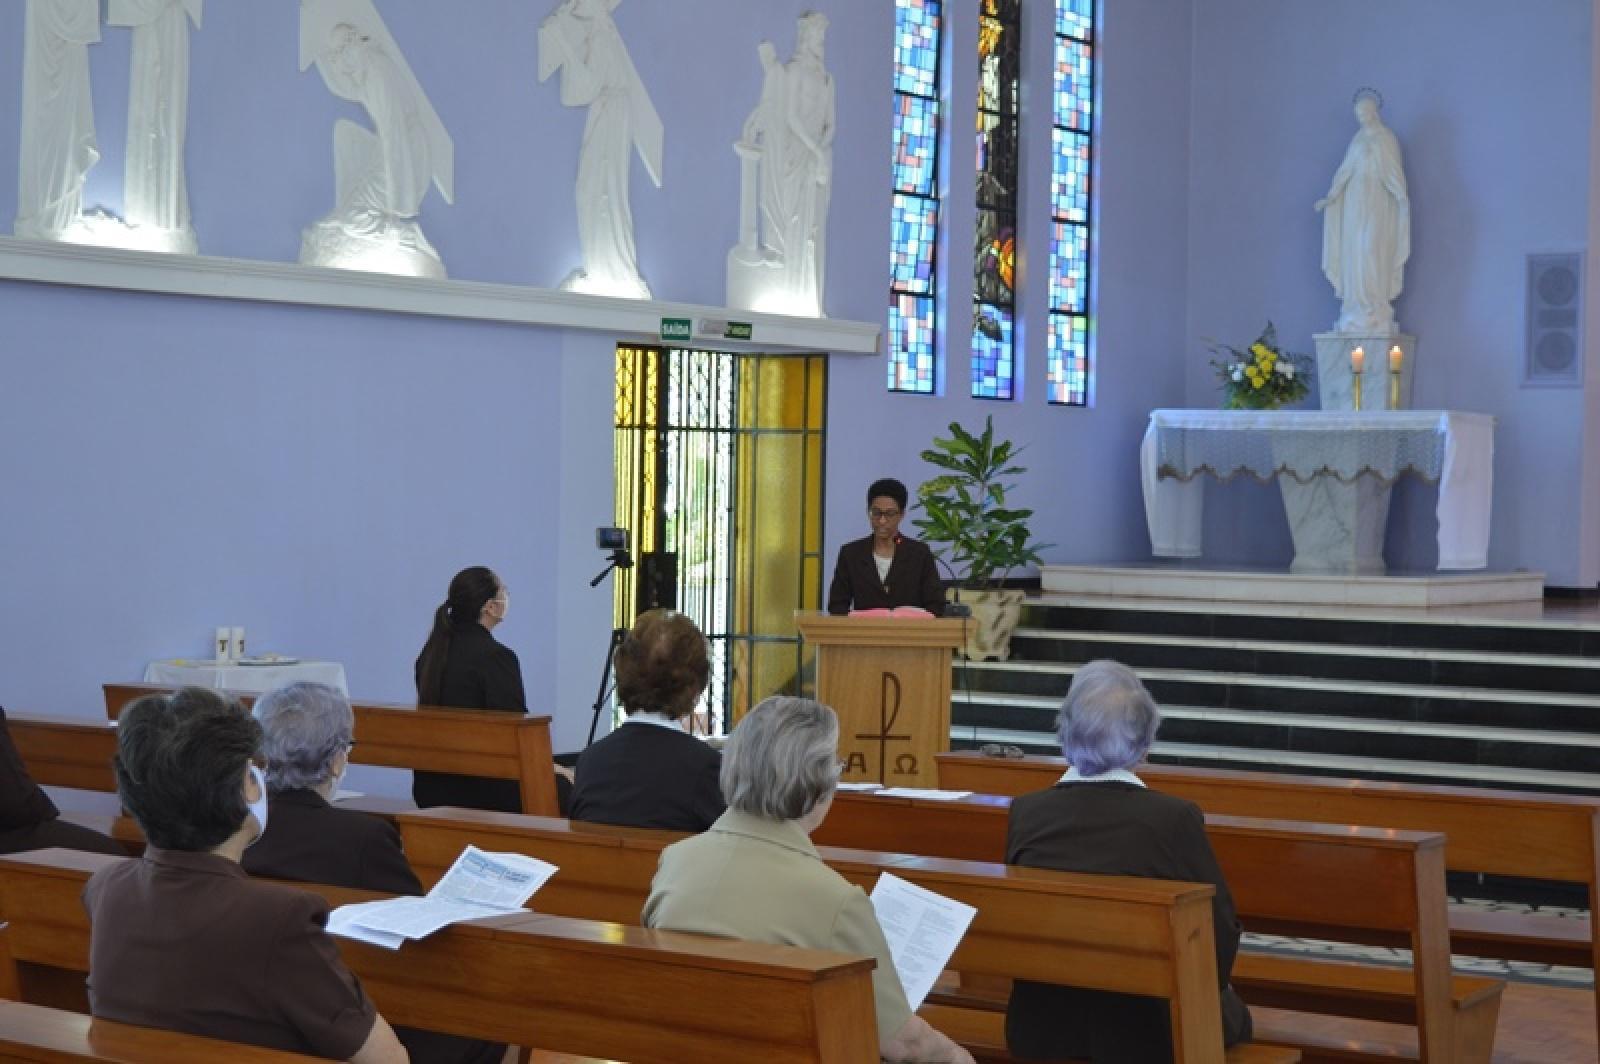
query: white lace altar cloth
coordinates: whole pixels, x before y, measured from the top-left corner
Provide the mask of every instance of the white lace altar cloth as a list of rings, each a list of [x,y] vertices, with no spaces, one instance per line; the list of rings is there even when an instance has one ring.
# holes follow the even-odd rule
[[[1364,475],[1388,484],[1407,473],[1439,485],[1438,520],[1439,570],[1486,568],[1492,495],[1494,417],[1485,414],[1453,411],[1230,411],[1162,409],[1153,411],[1139,454],[1146,514],[1154,554],[1169,557],[1200,557],[1204,474],[1226,481],[1243,473],[1265,482],[1286,475],[1303,484],[1329,475],[1347,484]]]

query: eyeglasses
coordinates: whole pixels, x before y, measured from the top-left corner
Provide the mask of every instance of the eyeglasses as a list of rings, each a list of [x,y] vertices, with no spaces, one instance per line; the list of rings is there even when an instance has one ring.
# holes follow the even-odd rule
[[[1021,759],[1026,756],[1023,750],[1017,746],[1006,744],[984,744],[979,747],[979,753],[985,757],[1009,759]]]
[[[873,520],[891,520],[901,515],[902,511],[898,509],[886,510],[874,508],[869,508],[869,518]]]

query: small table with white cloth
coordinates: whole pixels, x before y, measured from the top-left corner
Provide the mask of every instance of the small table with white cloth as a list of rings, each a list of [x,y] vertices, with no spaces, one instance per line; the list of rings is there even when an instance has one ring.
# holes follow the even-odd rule
[[[143,682],[173,687],[194,686],[259,694],[291,682],[315,682],[332,686],[348,697],[345,668],[338,662],[261,659],[258,663],[231,661],[188,660],[151,662],[144,671]]]
[[[1437,509],[1439,570],[1486,568],[1491,515],[1494,417],[1486,414],[1452,411],[1230,411],[1158,409],[1151,413],[1140,456],[1144,501],[1153,551],[1158,556],[1193,558],[1201,555],[1203,504],[1202,473],[1224,482],[1243,472],[1263,482],[1278,480],[1295,542],[1294,572],[1383,573],[1383,535],[1391,485],[1407,473],[1439,486]]]

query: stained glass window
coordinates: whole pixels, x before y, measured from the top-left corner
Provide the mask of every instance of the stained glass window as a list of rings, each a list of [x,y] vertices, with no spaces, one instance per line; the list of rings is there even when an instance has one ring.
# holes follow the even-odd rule
[[[1094,0],[1056,0],[1056,30],[1053,99],[1054,110],[1052,195],[1053,231],[1050,264],[1046,381],[1047,400],[1053,404],[1086,405],[1088,392],[1088,316],[1090,244],[1090,186],[1094,104],[1093,25]]]
[[[891,264],[888,341],[888,389],[929,395],[935,392],[936,333],[935,328],[936,254],[940,216],[937,186],[939,123],[939,60],[942,30],[942,0],[895,0],[896,26],[894,54],[893,197],[891,228]]]
[[[974,265],[971,394],[980,398],[1011,399],[1015,392],[1015,285],[1020,62],[1020,0],[979,0],[979,74],[976,149],[977,209]]]

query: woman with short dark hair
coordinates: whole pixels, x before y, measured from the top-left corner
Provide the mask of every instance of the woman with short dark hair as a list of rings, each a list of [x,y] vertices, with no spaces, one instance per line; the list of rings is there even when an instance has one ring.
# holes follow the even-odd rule
[[[237,702],[205,689],[186,688],[170,695],[146,695],[126,708],[118,721],[118,752],[113,762],[120,799],[144,831],[148,844],[142,859],[123,861],[94,873],[83,891],[91,922],[89,993],[92,1014],[108,1019],[364,1064],[401,1064],[408,1056],[324,931],[329,909],[322,897],[289,887],[250,879],[239,864],[244,850],[264,832],[268,820],[265,778],[258,764],[261,729]]]
[[[683,730],[708,683],[710,669],[706,639],[689,617],[671,610],[652,610],[641,615],[615,652],[616,694],[628,717],[614,732],[593,744],[579,759],[570,808],[572,819],[622,825],[692,832],[705,831],[725,809],[718,781],[721,759],[716,750]]]
[[[945,609],[945,592],[932,551],[924,544],[901,535],[900,526],[909,502],[905,485],[890,477],[875,481],[867,490],[867,511],[871,532],[867,537],[844,544],[839,551],[826,605],[830,614],[843,615],[853,610],[886,609],[904,606],[918,607],[940,617]]]
[[[418,705],[527,713],[518,655],[495,639],[491,631],[506,619],[510,596],[502,580],[489,567],[475,566],[461,570],[451,579],[446,601],[437,608],[430,633],[415,663],[415,676]],[[445,805],[513,812],[522,810],[520,788],[516,780],[490,779],[443,772],[415,771],[412,795],[419,808]]]

